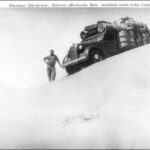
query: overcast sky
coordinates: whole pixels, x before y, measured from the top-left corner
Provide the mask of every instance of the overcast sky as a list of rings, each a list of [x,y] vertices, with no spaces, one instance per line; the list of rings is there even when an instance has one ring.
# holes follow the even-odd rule
[[[42,60],[45,56],[49,54],[49,49],[54,49],[60,60],[62,63],[62,60],[72,43],[80,42],[80,33],[84,26],[96,23],[99,20],[113,21],[125,16],[133,17],[135,20],[140,21],[147,23],[150,28],[150,16],[147,15],[150,14],[150,9],[128,9],[118,9],[90,8],[58,8],[56,9],[52,8],[47,9],[0,9],[0,67],[1,71],[0,76],[0,81],[8,85],[20,88],[30,87],[42,84],[48,81],[46,71],[46,66]],[[65,70],[61,69],[57,64],[57,79],[63,78],[66,74]]]

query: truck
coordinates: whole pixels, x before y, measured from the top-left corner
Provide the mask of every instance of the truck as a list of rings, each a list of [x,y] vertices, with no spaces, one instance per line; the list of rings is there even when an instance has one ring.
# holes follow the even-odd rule
[[[113,22],[99,21],[98,20],[96,24],[88,25],[90,26],[85,26],[84,30],[80,32],[81,41],[80,43],[74,44],[71,46],[67,54],[64,58],[63,61],[63,65],[69,75],[79,71],[84,68],[90,65],[98,62],[103,60],[107,58],[135,48],[146,44],[150,43],[150,31],[147,26],[147,25],[141,22],[136,22],[133,18],[125,17],[124,18],[120,18],[119,20]]]

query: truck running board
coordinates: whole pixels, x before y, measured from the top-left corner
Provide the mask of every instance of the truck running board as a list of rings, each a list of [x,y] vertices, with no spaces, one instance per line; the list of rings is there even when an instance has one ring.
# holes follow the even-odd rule
[[[65,67],[69,65],[72,65],[76,63],[86,59],[86,56],[82,56],[84,57],[81,57],[77,59],[71,61],[65,64],[63,64],[63,67]]]

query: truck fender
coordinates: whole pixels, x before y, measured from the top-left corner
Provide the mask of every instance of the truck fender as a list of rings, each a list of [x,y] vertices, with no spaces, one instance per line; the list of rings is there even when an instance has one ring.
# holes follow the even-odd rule
[[[66,55],[63,59],[62,64],[68,63],[67,62],[68,55]]]
[[[88,47],[87,49],[86,47],[84,53],[87,58],[89,57],[90,48]]]

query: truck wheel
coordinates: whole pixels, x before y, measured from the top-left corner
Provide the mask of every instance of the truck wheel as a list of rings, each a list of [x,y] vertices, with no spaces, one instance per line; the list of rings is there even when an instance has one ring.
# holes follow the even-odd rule
[[[105,29],[104,24],[98,24],[98,25],[97,29],[99,33],[101,33],[105,31]]]
[[[79,71],[80,69],[80,67],[76,65],[72,66],[70,66],[66,67],[66,72],[69,74],[74,74],[74,73]]]
[[[90,55],[91,61],[91,63],[95,63],[102,60],[102,56],[100,52],[97,50],[93,50],[95,51],[92,51]]]

